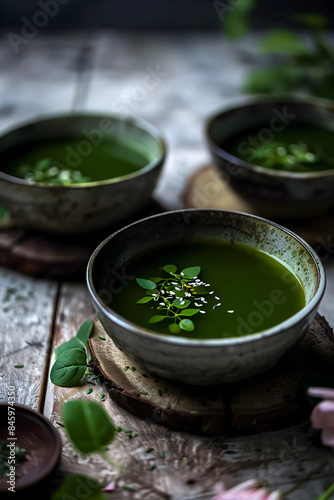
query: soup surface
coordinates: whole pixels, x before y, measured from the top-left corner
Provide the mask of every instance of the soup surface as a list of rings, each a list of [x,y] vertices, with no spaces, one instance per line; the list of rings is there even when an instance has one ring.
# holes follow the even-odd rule
[[[33,182],[64,185],[103,180],[120,177],[137,171],[150,163],[153,158],[149,158],[149,153],[140,149],[138,145],[125,142],[108,137],[104,137],[99,144],[95,145],[82,137],[49,140],[44,142],[36,142],[27,144],[18,149],[6,152],[2,170],[6,173]]]
[[[210,241],[202,241],[175,245],[156,250],[140,257],[128,265],[124,271],[128,277],[127,284],[120,293],[114,293],[110,307],[115,311],[132,322],[159,333],[199,339],[223,338],[247,335],[267,329],[283,321],[293,315],[305,305],[305,297],[303,288],[297,277],[279,261],[265,253],[246,245],[237,243]]]
[[[334,131],[322,129],[309,125],[297,123],[290,123],[283,130],[273,133],[269,129],[265,132],[259,128],[256,128],[241,132],[222,145],[223,148],[235,156],[248,162],[268,168],[287,171],[298,172],[308,172],[334,169]],[[272,140],[269,140],[272,134]]]

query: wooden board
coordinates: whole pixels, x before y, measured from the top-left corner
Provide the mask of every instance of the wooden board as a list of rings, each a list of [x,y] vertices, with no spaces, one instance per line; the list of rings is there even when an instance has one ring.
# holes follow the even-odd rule
[[[97,318],[94,319],[94,332],[90,339],[90,346],[97,371],[101,374],[111,399],[128,411],[142,418],[149,419],[177,430],[208,434],[232,434],[269,431],[288,426],[308,418],[310,409],[303,392],[303,381],[313,371],[330,372],[334,363],[334,339],[332,330],[324,318],[317,315],[304,339],[295,347],[272,369],[263,374],[238,382],[216,386],[197,387],[163,379],[146,372],[118,349],[107,335]],[[105,340],[98,338],[104,336]]]
[[[254,208],[233,191],[227,183],[222,181],[216,168],[212,165],[206,165],[198,170],[191,176],[183,193],[183,206],[186,208],[201,208],[231,210],[239,211],[268,218],[265,213],[260,213],[254,210]],[[295,232],[304,239],[311,244],[318,244],[320,250],[326,249],[326,243],[331,236],[334,235],[334,213],[329,213],[321,216],[296,220],[292,219],[276,220],[279,223]]]
[[[91,253],[100,242],[120,227],[141,218],[163,211],[163,207],[153,200],[148,206],[131,217],[119,223],[85,235],[63,235],[49,234],[27,229],[0,229],[0,265],[28,275],[52,279],[78,275],[82,278],[82,273],[85,269]]]
[[[7,269],[0,269],[0,402],[8,401],[8,388],[12,387],[11,391],[15,391],[15,402],[38,410],[45,386],[46,370],[48,365],[47,360],[51,339],[54,313],[57,298],[58,284],[45,281],[32,279]],[[20,369],[15,366],[22,366]]]

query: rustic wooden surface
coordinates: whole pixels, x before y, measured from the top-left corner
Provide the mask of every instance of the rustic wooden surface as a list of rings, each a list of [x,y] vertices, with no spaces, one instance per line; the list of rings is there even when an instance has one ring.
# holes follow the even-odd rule
[[[305,397],[304,388],[304,379],[316,371],[325,375],[332,372],[334,364],[334,340],[333,331],[324,318],[317,315],[304,339],[294,348],[272,369],[263,374],[238,382],[216,386],[197,387],[166,380],[146,372],[137,364],[132,362],[125,353],[118,349],[104,330],[96,316],[94,320],[94,327],[89,343],[97,373],[101,375],[104,383],[112,400],[131,413],[145,419],[154,418],[157,422],[172,429],[210,435],[216,434],[231,435],[265,432],[279,429],[308,419],[310,414],[310,406]]]
[[[312,430],[308,420],[281,430],[254,435],[226,437],[208,437],[173,431],[150,420],[142,420],[125,411],[107,397],[100,399],[99,394],[106,393],[106,386],[98,380],[90,395],[86,395],[87,383],[76,389],[57,388],[50,383],[48,375],[53,362],[55,347],[72,336],[83,321],[95,314],[82,276],[67,282],[29,277],[2,267],[0,273],[0,398],[6,402],[8,384],[16,387],[16,402],[40,410],[59,428],[63,443],[62,459],[56,475],[39,488],[44,498],[48,498],[66,474],[73,472],[88,474],[105,483],[116,477],[120,484],[132,484],[137,491],[129,492],[119,488],[107,498],[121,500],[129,498],[155,500],[211,500],[213,484],[225,477],[232,484],[256,476],[273,488],[280,488],[285,491],[305,479],[298,489],[287,496],[287,500],[314,500],[333,482],[334,460],[332,451],[322,446],[318,432]],[[182,193],[191,174],[207,163],[209,158],[203,139],[203,124],[208,115],[240,93],[240,81],[253,62],[249,42],[231,47],[219,34],[158,35],[112,32],[88,32],[45,36],[41,31],[14,54],[5,33],[0,41],[0,56],[4,69],[0,74],[0,131],[41,114],[79,109],[120,112],[138,115],[149,120],[162,129],[169,144],[168,159],[154,197],[167,210],[182,207]],[[138,432],[138,437],[132,439],[120,432],[108,451],[114,458],[128,467],[131,474],[121,476],[98,456],[76,456],[63,428],[59,425],[62,402],[70,398],[89,398],[103,405],[116,424]],[[317,249],[326,269],[328,280],[327,290],[320,309],[330,324],[334,326],[334,288],[333,229],[331,225],[317,239]],[[154,89],[140,93],[148,68],[164,72]],[[149,446],[155,449],[150,455],[144,452]],[[159,458],[158,451],[165,451],[165,459]],[[7,238],[9,246],[11,238],[20,238],[19,234]],[[156,470],[149,470],[151,464],[156,464]],[[24,368],[13,368],[22,363]]]

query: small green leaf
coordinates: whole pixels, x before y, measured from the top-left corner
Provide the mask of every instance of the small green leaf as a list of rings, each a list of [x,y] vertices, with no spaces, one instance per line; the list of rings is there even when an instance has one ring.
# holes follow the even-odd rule
[[[62,409],[62,419],[72,443],[81,453],[86,454],[96,452],[103,452],[106,446],[114,440],[115,436],[115,426],[102,406],[96,402],[85,400],[71,400],[64,403]]]
[[[140,304],[146,303],[152,300],[154,298],[151,296],[148,296],[144,297],[140,299],[135,303]]]
[[[88,388],[86,392],[86,394],[90,394],[94,391],[93,390],[92,388]]]
[[[56,385],[63,387],[72,387],[77,385],[85,373],[87,367],[86,356],[85,352],[80,349],[76,348],[63,352],[55,362],[50,373],[50,380]]]
[[[66,478],[58,490],[52,495],[51,500],[70,500],[74,499],[79,498],[78,493],[81,499],[84,495],[85,500],[106,500],[107,496],[103,493],[102,488],[103,490],[104,486],[100,484],[94,479],[90,477],[80,474],[72,474]]]
[[[199,309],[186,309],[184,310],[180,313],[178,313],[182,316],[192,316],[198,313],[199,311]]]
[[[84,346],[86,345],[90,336],[93,326],[93,321],[91,320],[86,320],[80,327],[76,335],[77,338],[82,344]]]
[[[191,320],[187,319],[182,319],[184,320],[181,320],[180,324],[179,324],[182,329],[186,331],[193,331],[195,327],[194,328],[194,324]]]
[[[174,323],[169,325],[169,331],[174,334],[177,333],[179,333],[181,330],[180,326],[178,324]]]
[[[285,53],[294,55],[298,55],[307,51],[307,49],[302,38],[298,35],[292,31],[280,29],[276,29],[271,31],[267,36],[262,39],[259,45],[260,49],[265,53]]]
[[[151,290],[156,288],[156,284],[152,281],[140,278],[136,278],[137,283],[143,288],[146,289]]]
[[[191,279],[197,277],[201,271],[201,267],[199,266],[193,266],[195,267],[190,267],[186,268],[181,271],[181,275],[183,272],[183,277]]]
[[[14,365],[14,369],[15,368],[19,369],[24,368],[24,365],[20,364],[16,364],[18,365]]]
[[[159,315],[155,315],[153,316],[149,319],[149,323],[151,324],[156,323],[163,321],[166,316]]]
[[[155,287],[154,289],[148,290],[145,291],[146,295],[150,296],[154,296],[153,295],[158,293],[158,291]]]
[[[101,335],[100,335],[98,335],[98,338],[104,341],[107,339],[103,336]]]
[[[180,299],[175,299],[172,303],[173,306],[182,309],[187,308],[190,304],[191,303],[190,301],[186,299],[182,300],[182,304]]]
[[[60,355],[66,351],[70,350],[75,348],[82,349],[86,346],[93,327],[93,320],[88,320],[82,324],[79,329],[75,337],[57,347],[55,350],[55,356],[57,360]]]
[[[165,265],[163,269],[168,273],[176,273],[177,269],[178,268],[174,265],[170,264],[169,265]]]

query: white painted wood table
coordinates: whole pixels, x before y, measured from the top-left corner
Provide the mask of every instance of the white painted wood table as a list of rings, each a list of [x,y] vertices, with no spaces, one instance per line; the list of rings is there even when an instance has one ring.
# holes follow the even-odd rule
[[[91,32],[45,36],[41,31],[15,54],[4,32],[0,45],[0,131],[21,121],[43,114],[77,109],[134,114],[151,121],[161,128],[169,145],[168,159],[154,195],[166,209],[181,207],[181,192],[190,174],[208,162],[209,158],[204,142],[203,125],[209,114],[231,99],[241,94],[240,82],[252,64],[248,45],[232,47],[218,34],[144,35],[116,32]],[[99,381],[89,397],[103,404],[116,424],[138,432],[139,437],[131,440],[122,432],[109,449],[115,459],[125,461],[132,471],[132,476],[125,479],[135,487],[134,493],[118,488],[109,498],[186,499],[211,499],[213,485],[224,476],[236,483],[251,477],[257,477],[273,488],[280,488],[285,491],[304,479],[299,488],[288,496],[288,500],[314,500],[334,481],[334,459],[332,451],[321,446],[318,433],[312,431],[309,421],[280,431],[234,438],[207,438],[174,432],[154,423],[141,421],[118,407],[108,397],[102,402],[97,395],[105,389]],[[5,268],[0,268],[0,401],[7,402],[7,385],[16,387],[16,402],[40,411],[58,427],[63,439],[62,458],[57,473],[48,483],[49,491],[43,490],[43,498],[49,498],[63,476],[70,472],[82,472],[106,484],[119,474],[95,455],[75,458],[63,428],[58,426],[60,403],[72,397],[86,397],[86,389],[57,389],[49,381],[49,370],[54,358],[54,347],[73,336],[82,322],[94,314],[84,280],[76,282],[69,282],[31,278]],[[328,228],[327,248],[321,252],[328,278],[328,286],[320,311],[334,326],[334,298],[333,228]],[[158,462],[155,471],[148,471],[150,459],[143,451],[150,446],[165,451],[166,459]],[[153,75],[148,86],[147,74]],[[22,363],[24,368],[13,368]]]

